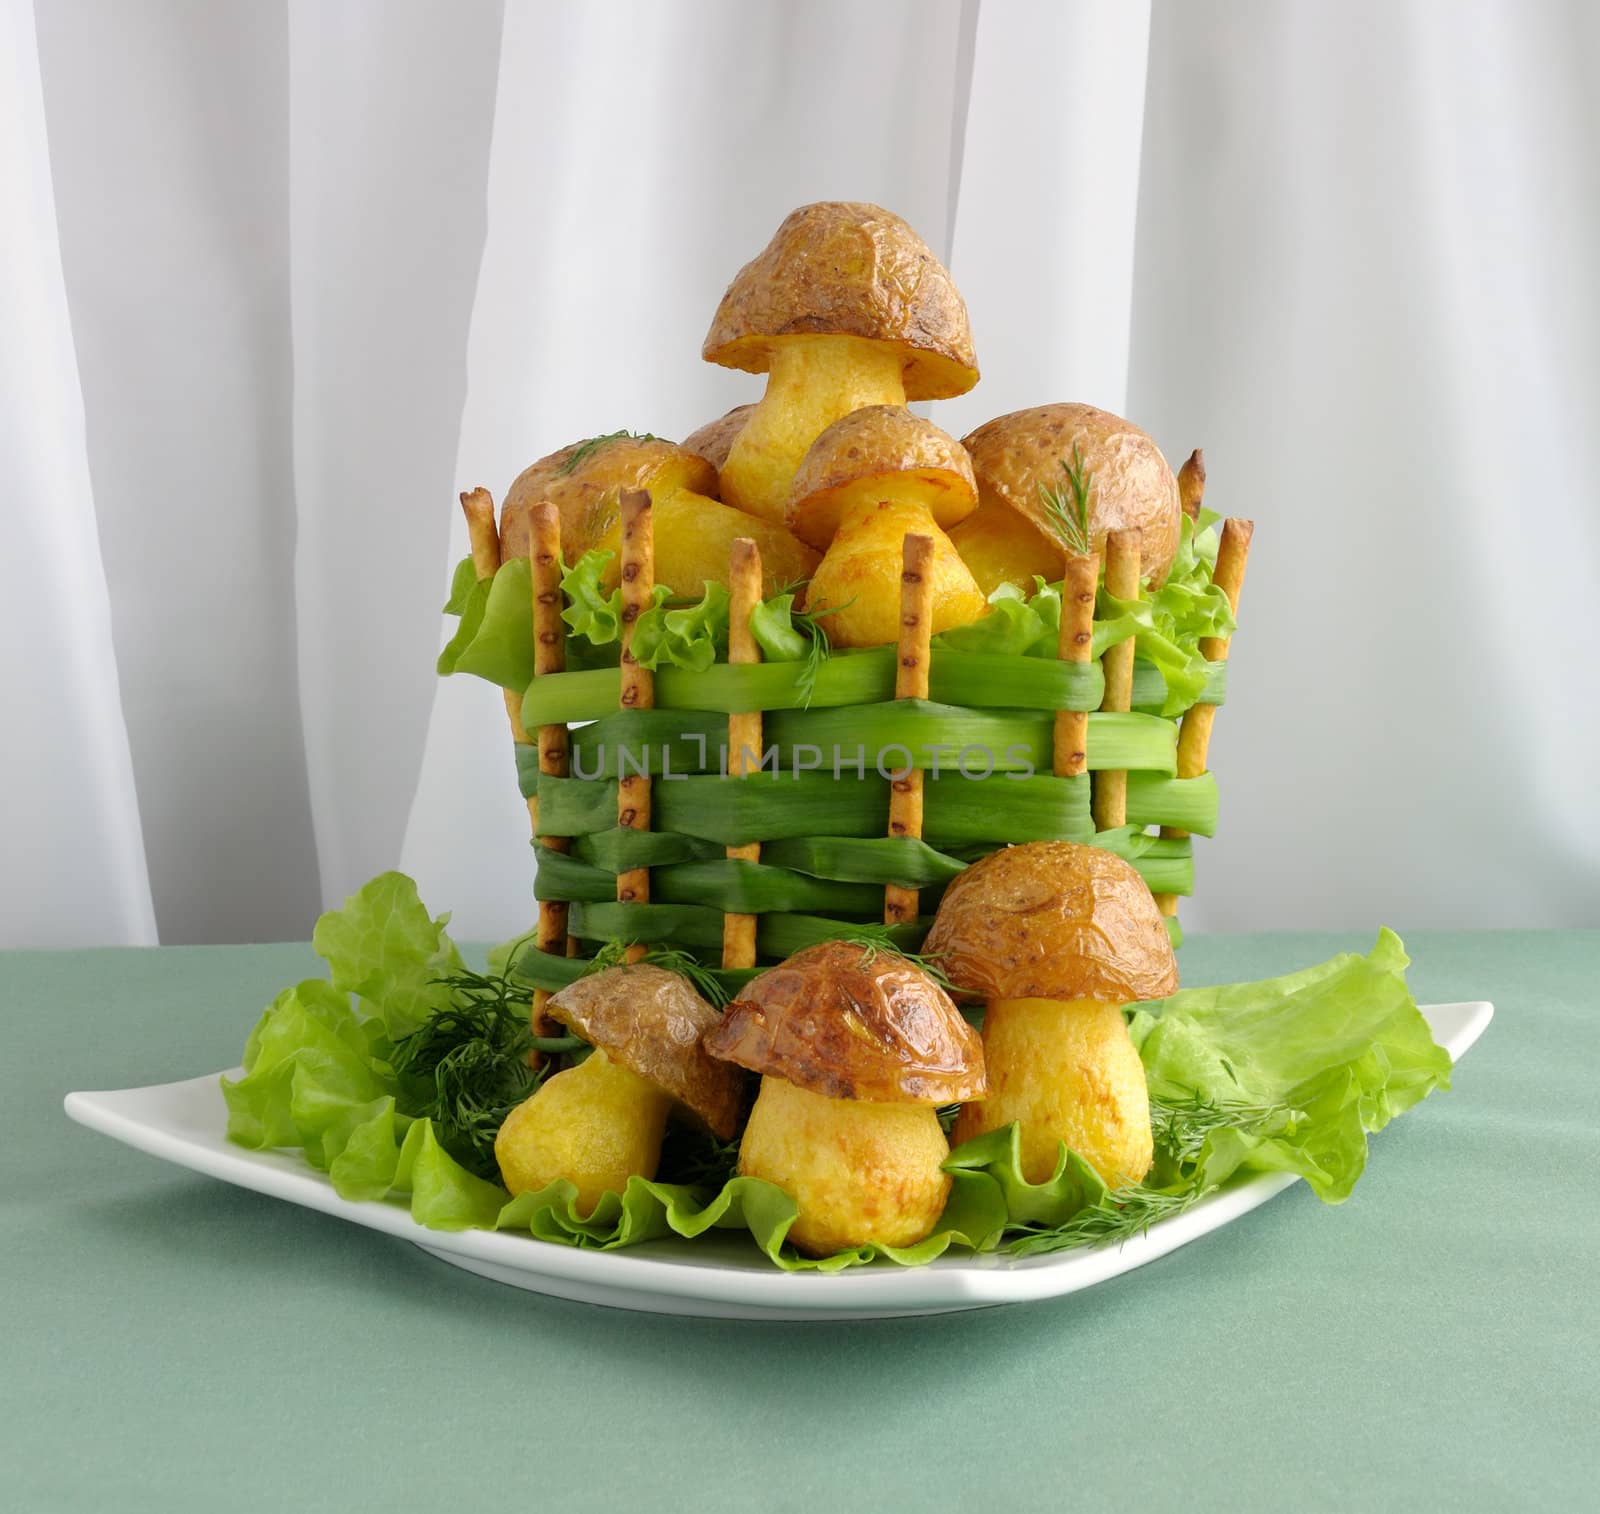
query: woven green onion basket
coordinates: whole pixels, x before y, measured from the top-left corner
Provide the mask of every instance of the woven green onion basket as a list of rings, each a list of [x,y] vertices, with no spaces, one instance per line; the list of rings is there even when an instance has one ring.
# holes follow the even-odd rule
[[[573,980],[605,943],[680,949],[735,988],[754,971],[826,937],[865,934],[906,951],[919,947],[943,889],[965,866],[1003,845],[1053,838],[1101,846],[1127,859],[1149,884],[1178,940],[1177,900],[1194,892],[1193,837],[1215,834],[1219,791],[1205,760],[1215,711],[1225,698],[1227,657],[1252,524],[1202,513],[1185,523],[1186,595],[1209,606],[1210,634],[1175,650],[1140,586],[1138,531],[1112,533],[1101,557],[1069,558],[1064,582],[994,605],[982,625],[932,638],[928,537],[905,537],[899,645],[832,653],[812,622],[803,652],[775,660],[752,629],[770,617],[754,542],[735,542],[727,581],[680,625],[654,585],[651,498],[645,490],[622,493],[620,585],[611,598],[611,666],[592,623],[572,612],[573,568],[563,566],[558,511],[546,504],[531,512],[529,557],[501,560],[491,498],[482,490],[463,496],[474,553],[458,570],[450,606],[462,623],[440,661],[441,672],[474,672],[504,687],[521,791],[527,801],[537,852],[538,927],[512,966],[517,976],[548,992]],[[673,637],[689,656],[663,656]]]

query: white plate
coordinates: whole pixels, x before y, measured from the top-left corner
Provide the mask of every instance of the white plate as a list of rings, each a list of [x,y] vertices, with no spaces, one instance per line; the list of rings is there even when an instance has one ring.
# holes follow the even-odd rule
[[[579,1250],[510,1233],[432,1231],[416,1225],[401,1202],[347,1202],[295,1153],[247,1151],[225,1139],[226,1112],[216,1073],[182,1082],[134,1089],[68,1093],[64,1109],[73,1120],[135,1148],[195,1171],[407,1240],[450,1264],[517,1287],[584,1302],[661,1313],[728,1318],[812,1320],[860,1319],[936,1313],[1048,1298],[1075,1292],[1136,1268],[1230,1222],[1272,1198],[1298,1179],[1286,1174],[1264,1174],[1225,1189],[1121,1245],[1015,1260],[999,1256],[948,1255],[922,1268],[903,1268],[884,1262],[831,1275],[785,1273],[774,1268],[735,1232],[715,1232],[693,1243],[662,1240],[615,1252]],[[1436,1038],[1457,1060],[1477,1041],[1493,1016],[1489,1002],[1423,1006]]]

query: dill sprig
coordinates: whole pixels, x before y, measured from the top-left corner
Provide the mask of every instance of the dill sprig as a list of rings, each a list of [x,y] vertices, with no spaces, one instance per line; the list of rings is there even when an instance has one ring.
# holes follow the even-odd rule
[[[678,948],[657,945],[648,947],[639,961],[677,973],[686,978],[701,996],[718,1008],[726,1007],[730,997],[728,990],[714,972],[688,953]],[[614,939],[605,943],[585,965],[584,975],[627,964],[627,955],[637,943]]]
[[[502,977],[463,971],[440,980],[450,991],[450,1002],[394,1044],[390,1060],[405,1093],[406,1113],[432,1120],[436,1136],[448,1152],[476,1175],[499,1181],[493,1150],[495,1136],[507,1115],[539,1087],[549,1066],[529,1067],[529,1053],[539,1045],[554,1046],[555,1042],[537,1043],[530,1030],[531,991]]]
[[[896,944],[891,927],[885,924],[868,922],[842,928],[834,938],[863,948],[861,961],[863,966],[870,966],[880,954],[887,953],[900,958],[917,967],[948,993],[955,993],[955,988],[943,969],[939,957],[911,951]]]
[[[1089,522],[1089,497],[1094,475],[1086,470],[1080,446],[1074,443],[1072,464],[1062,460],[1060,464],[1064,477],[1064,484],[1052,487],[1041,481],[1038,490],[1045,515],[1069,553],[1075,555],[1087,555],[1091,550],[1092,540]]]
[[[839,613],[855,602],[853,598],[840,605],[825,605],[800,611],[790,609],[790,624],[797,632],[808,639],[809,645],[796,685],[802,692],[801,708],[810,708],[820,670],[832,654],[831,640],[822,621],[823,617]],[[783,587],[778,593],[794,596],[807,587],[809,580],[798,580]]]
[[[1195,1161],[1211,1134],[1224,1129],[1234,1129],[1253,1134],[1276,1134],[1293,1125],[1300,1113],[1283,1104],[1254,1104],[1206,1098],[1191,1090],[1186,1098],[1173,1100],[1154,1097],[1149,1099],[1154,1145],[1180,1164]]]
[[[1171,1192],[1134,1185],[1113,1191],[1099,1203],[1083,1209],[1059,1225],[1045,1229],[1023,1229],[1008,1243],[1007,1251],[1016,1256],[1031,1256],[1114,1242],[1120,1244],[1145,1233],[1155,1224],[1181,1213],[1214,1190],[1205,1189]]]
[[[647,441],[657,441],[662,439],[650,433],[639,433],[624,429],[592,437],[576,444],[557,472],[563,476],[570,475],[602,447],[612,442],[623,439]]]
[[[1021,1227],[1011,1233],[1008,1250],[1019,1257],[1105,1244],[1121,1244],[1148,1231],[1152,1225],[1180,1214],[1217,1189],[1200,1181],[1198,1173],[1182,1176],[1182,1169],[1197,1161],[1208,1139],[1219,1130],[1233,1129],[1255,1134],[1278,1134],[1291,1127],[1301,1113],[1282,1104],[1254,1104],[1207,1098],[1192,1090],[1185,1097],[1150,1099],[1154,1148],[1171,1164],[1165,1170],[1177,1175],[1177,1181],[1165,1187],[1124,1186],[1054,1227]]]

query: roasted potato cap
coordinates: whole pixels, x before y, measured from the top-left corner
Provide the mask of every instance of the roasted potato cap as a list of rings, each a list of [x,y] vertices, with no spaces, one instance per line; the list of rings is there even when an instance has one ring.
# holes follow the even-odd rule
[[[812,546],[826,549],[839,527],[843,514],[852,504],[872,499],[873,491],[893,484],[897,496],[925,503],[936,525],[948,529],[971,513],[977,505],[976,484],[970,459],[962,445],[938,427],[901,406],[877,405],[856,410],[823,430],[806,454],[791,486],[788,528]]]
[[[1119,1004],[1161,997],[1178,988],[1177,966],[1167,930],[1149,888],[1130,864],[1101,848],[1048,840],[1001,849],[966,869],[946,890],[924,947],[962,993],[989,1001],[1014,999],[1087,1000]]]
[[[531,465],[511,484],[503,502],[500,527],[502,560],[529,554],[529,510],[542,500],[555,504],[561,516],[563,558],[572,563],[594,544],[588,537],[588,522],[595,505],[607,494],[614,496],[622,489],[684,488],[714,497],[717,491],[716,469],[703,458],[669,441],[625,436],[594,438],[569,445]]]
[[[753,402],[734,408],[721,417],[706,423],[683,440],[682,447],[706,460],[720,472],[736,439],[756,407]]]
[[[1091,478],[1089,516],[1093,550],[1103,553],[1107,532],[1136,527],[1142,531],[1141,573],[1158,585],[1164,582],[1178,545],[1181,510],[1176,477],[1152,439],[1134,424],[1087,404],[1061,403],[1021,410],[989,421],[963,439],[973,461],[982,506],[988,507],[992,501],[1020,512],[1058,553],[1063,544],[1041,497],[1041,488],[1066,492],[1066,469],[1073,465],[1075,448]]]
[[[705,1039],[710,1054],[826,1097],[883,1103],[942,1104],[982,1097],[987,1088],[981,1041],[944,991],[924,971],[902,957],[840,940],[809,947],[753,980]]]
[[[825,202],[799,207],[784,220],[765,250],[739,272],[722,299],[702,348],[705,360],[756,374],[769,370],[771,343],[790,335],[843,335],[896,344],[903,350],[905,391],[908,399],[944,398],[968,392],[979,378],[965,304],[948,273],[908,223],[876,205],[857,202]]]
[[[744,1103],[745,1080],[733,1066],[708,1056],[701,1043],[706,1032],[719,1024],[719,1013],[679,974],[644,963],[613,968],[581,978],[550,997],[545,1007],[546,1014],[565,1024],[617,1062],[659,1087],[686,1111],[723,1140],[731,1139],[738,1129]]]

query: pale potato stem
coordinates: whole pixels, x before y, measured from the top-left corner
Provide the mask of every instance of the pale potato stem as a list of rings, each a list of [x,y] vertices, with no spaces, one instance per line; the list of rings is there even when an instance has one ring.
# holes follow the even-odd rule
[[[1066,561],[1057,657],[1064,661],[1086,664],[1092,660],[1093,624],[1099,565],[1097,557],[1090,555],[1074,555]],[[1053,773],[1060,777],[1076,777],[1086,772],[1087,711],[1061,710],[1056,713],[1054,722]]]
[[[530,512],[530,544],[535,676],[557,673],[565,670],[565,628],[563,619],[561,524],[558,508],[549,502],[539,502]],[[544,900],[539,903],[536,943],[540,951],[573,953],[576,943],[568,936],[568,905],[566,901]],[[562,723],[540,725],[537,734],[540,774],[564,778],[568,773],[569,744],[567,727]],[[544,1021],[543,1009],[551,991],[539,988],[533,998],[533,1020],[536,1034],[552,1030]],[[540,837],[537,844],[552,851],[567,852],[571,842],[565,837]],[[530,802],[537,817],[537,799]]]
[[[907,534],[903,544],[901,595],[901,622],[898,640],[895,697],[927,699],[929,691],[929,666],[933,602],[932,572],[934,540],[925,534]],[[891,780],[888,835],[920,837],[923,829],[923,772],[913,767],[899,772]],[[890,925],[915,920],[919,907],[919,891],[891,884],[886,886],[884,920]]]
[[[625,710],[647,710],[654,707],[654,675],[635,661],[631,649],[635,621],[651,604],[654,581],[654,552],[651,496],[647,490],[623,490],[620,497],[620,525],[622,614],[620,707]],[[628,771],[618,782],[618,825],[623,828],[648,832],[651,825],[651,782],[648,776]],[[649,868],[635,868],[617,875],[616,898],[621,903],[646,903],[650,897]],[[628,949],[626,961],[642,960],[646,948],[638,943]]]
[[[1223,588],[1232,609],[1236,614],[1253,534],[1253,521],[1230,517],[1225,521],[1219,544],[1213,582]],[[1176,774],[1180,779],[1199,777],[1206,771],[1209,743],[1217,706],[1197,703],[1184,714],[1179,731]],[[1224,636],[1203,638],[1198,646],[1207,661],[1222,662],[1227,660],[1231,638]],[[1155,896],[1163,915],[1171,916],[1177,912],[1177,895],[1164,893]],[[1160,833],[1163,837],[1180,838],[1189,833],[1177,827],[1163,827]]]
[[[736,538],[731,545],[729,577],[729,664],[749,664],[761,662],[761,653],[750,627],[750,618],[762,598],[762,565],[758,545],[750,538]],[[728,724],[728,776],[743,778],[753,766],[760,765],[763,734],[763,714],[759,711],[730,713]],[[730,912],[724,918],[722,961],[724,968],[747,968],[755,965],[757,916]],[[727,859],[759,862],[760,842],[726,848]]]
[[[1105,582],[1108,593],[1122,600],[1138,599],[1142,533],[1136,528],[1107,534]],[[1105,652],[1103,659],[1105,687],[1101,710],[1123,712],[1130,710],[1135,646],[1132,637]],[[1098,772],[1093,779],[1093,818],[1096,830],[1114,829],[1126,824],[1127,774],[1125,770]]]

